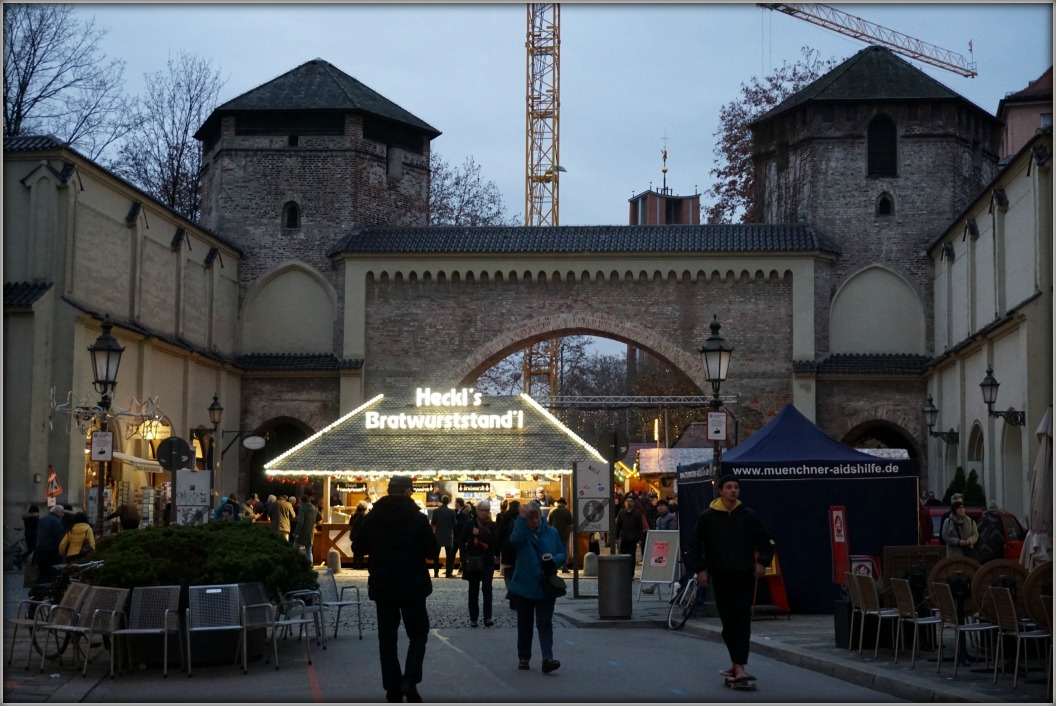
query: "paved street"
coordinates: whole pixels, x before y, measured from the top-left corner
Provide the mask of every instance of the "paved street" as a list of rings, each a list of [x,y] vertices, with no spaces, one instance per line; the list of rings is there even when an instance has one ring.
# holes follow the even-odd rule
[[[514,616],[504,602],[495,602],[495,628],[470,628],[466,614],[464,581],[440,578],[429,603],[432,625],[421,692],[428,702],[575,702],[618,703],[751,701],[770,702],[1009,701],[1023,703],[1044,701],[1044,676],[1034,659],[1034,670],[1013,692],[1008,675],[993,685],[989,674],[960,671],[955,682],[947,663],[939,676],[927,652],[912,671],[904,660],[892,666],[890,650],[881,649],[879,659],[834,647],[831,616],[794,616],[790,619],[762,619],[754,622],[751,670],[760,680],[757,692],[729,692],[716,673],[728,660],[718,636],[718,619],[695,617],[677,634],[660,627],[667,600],[645,595],[633,604],[632,620],[598,620],[596,598],[561,598],[555,618],[555,655],[563,665],[549,676],[540,673],[537,646],[530,672],[516,669]],[[179,703],[200,702],[383,702],[372,604],[367,604],[363,641],[356,639],[353,614],[344,614],[339,639],[329,641],[327,651],[313,649],[313,665],[305,664],[302,648],[291,640],[280,644],[280,670],[259,661],[250,664],[249,676],[228,665],[196,667],[190,680],[176,667],[165,680],[157,667],[106,679],[102,651],[84,680],[67,664],[59,670],[50,665],[43,675],[21,669],[27,645],[18,640],[15,665],[5,667],[4,702]],[[18,574],[5,574],[5,614],[22,593]],[[365,586],[365,572],[344,571],[338,581]],[[597,595],[594,579],[582,580],[581,592]],[[5,628],[5,650],[11,637]]]

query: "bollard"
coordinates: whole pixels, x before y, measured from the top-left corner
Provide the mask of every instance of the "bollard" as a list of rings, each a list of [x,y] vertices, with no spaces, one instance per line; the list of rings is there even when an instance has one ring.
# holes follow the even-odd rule
[[[636,559],[630,555],[617,554],[598,557],[598,601],[599,617],[603,619],[613,618],[630,619],[632,615],[632,602],[631,593]]]
[[[335,548],[328,551],[327,560],[327,565],[333,572],[335,574],[339,573],[341,569],[341,561],[340,554]]]
[[[598,572],[598,555],[592,551],[585,554],[583,561],[583,568],[582,572],[585,577],[596,577]]]

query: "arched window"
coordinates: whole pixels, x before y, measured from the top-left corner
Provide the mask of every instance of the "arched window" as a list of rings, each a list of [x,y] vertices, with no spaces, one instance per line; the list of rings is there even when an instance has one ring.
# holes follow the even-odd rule
[[[885,192],[880,195],[876,202],[875,213],[876,216],[889,216],[893,215],[894,211],[893,199],[890,194]]]
[[[282,213],[282,223],[284,228],[289,229],[296,229],[300,227],[300,209],[296,202],[290,201],[284,205]]]
[[[868,129],[868,146],[867,150],[868,164],[867,175],[874,177],[897,177],[897,137],[895,124],[887,115],[878,115],[870,123]]]

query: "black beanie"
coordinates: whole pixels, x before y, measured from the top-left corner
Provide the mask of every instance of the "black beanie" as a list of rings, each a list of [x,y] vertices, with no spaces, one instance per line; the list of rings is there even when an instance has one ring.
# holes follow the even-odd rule
[[[721,490],[726,482],[738,482],[739,484],[739,480],[733,473],[728,473],[723,475],[718,479],[717,483],[716,488]]]

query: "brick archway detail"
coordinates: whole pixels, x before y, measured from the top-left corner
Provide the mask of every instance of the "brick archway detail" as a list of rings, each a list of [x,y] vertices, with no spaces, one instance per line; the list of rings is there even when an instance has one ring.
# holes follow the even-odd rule
[[[632,325],[623,320],[600,314],[561,314],[536,317],[523,323],[512,326],[503,333],[482,344],[452,371],[452,383],[458,386],[470,384],[489,367],[505,357],[529,344],[552,336],[573,335],[594,335],[629,342],[672,364],[684,373],[700,387],[704,378],[703,368],[699,359],[676,346],[666,339],[638,325]]]

